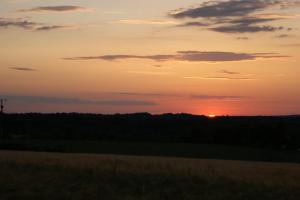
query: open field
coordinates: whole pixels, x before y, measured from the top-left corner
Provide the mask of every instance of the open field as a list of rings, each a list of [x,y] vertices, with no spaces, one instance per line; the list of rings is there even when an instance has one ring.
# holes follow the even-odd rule
[[[110,155],[76,154],[42,153],[7,151],[0,151],[0,194],[1,200],[12,199],[103,199],[107,200],[114,199],[207,199],[267,199],[298,200],[300,195],[300,165],[295,164],[231,161],[191,159],[159,157],[118,156]]]

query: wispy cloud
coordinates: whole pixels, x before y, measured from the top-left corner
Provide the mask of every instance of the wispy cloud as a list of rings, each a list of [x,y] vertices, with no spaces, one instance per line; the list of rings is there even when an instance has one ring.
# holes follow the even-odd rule
[[[209,1],[193,7],[187,8],[181,8],[170,12],[168,15],[173,18],[182,20],[187,19],[194,21],[183,22],[182,26],[209,26],[208,30],[226,33],[245,33],[268,32],[273,32],[281,30],[289,30],[289,28],[285,28],[282,26],[275,27],[264,23],[275,21],[294,18],[294,16],[280,13],[282,10],[300,6],[299,0],[227,0],[225,1]],[[262,13],[262,11],[267,11],[272,8],[280,8],[278,13]]]
[[[217,32],[228,33],[248,33],[265,32],[274,32],[279,30],[283,30],[285,28],[281,27],[275,27],[266,25],[264,26],[252,26],[241,24],[233,24],[235,25],[230,25],[220,26],[211,28],[209,29]]]
[[[108,93],[111,94],[127,96],[134,96],[138,97],[140,96],[144,97],[163,98],[173,98],[171,97],[180,98],[190,98],[200,100],[219,100],[236,99],[240,99],[249,98],[244,96],[226,95],[216,95],[198,94],[188,94],[170,93],[163,93],[159,92],[155,93],[149,93],[131,92],[114,92],[112,93]]]
[[[176,94],[162,93],[148,93],[132,92],[112,92],[114,93],[109,93],[112,94],[118,95],[131,96],[135,96],[150,97],[178,97],[183,95]]]
[[[230,75],[237,75],[241,73],[237,72],[226,70],[221,70],[221,74],[222,73]]]
[[[125,19],[123,20],[114,21],[111,23],[117,24],[121,24],[138,25],[175,25],[179,23],[175,21],[165,20],[150,20],[134,19]]]
[[[1,18],[0,16],[0,28],[4,28],[15,27],[25,29],[30,29],[30,30],[37,26],[41,25],[41,23],[34,22],[30,21],[20,18],[15,19],[9,18]]]
[[[188,76],[183,78],[188,79],[196,79],[211,80],[240,80],[249,81],[256,80],[256,79],[244,77],[233,77],[217,76]]]
[[[24,67],[12,67],[9,69],[20,71],[31,72],[38,71],[36,69]]]
[[[53,97],[37,96],[31,96],[11,95],[0,95],[0,96],[9,100],[9,101],[13,101],[25,103],[36,104],[60,104],[64,105],[67,104],[90,105],[111,106],[154,106],[158,104],[156,103],[151,101],[135,100],[91,100],[72,98]]]
[[[64,29],[79,29],[79,26],[77,25],[50,25],[42,23],[31,21],[21,18],[1,18],[0,16],[0,29],[5,29],[13,27],[19,28],[27,30],[36,31],[48,31]]]
[[[148,75],[162,76],[166,76],[174,74],[170,72],[166,72],[152,71],[129,71],[126,73],[133,74]]]
[[[279,34],[281,35],[276,35],[275,38],[280,38],[280,39],[292,37],[291,35],[287,34]]]
[[[34,29],[37,31],[47,31],[56,30],[63,29],[72,30],[79,29],[79,26],[75,25],[51,25],[47,26],[40,26]]]
[[[238,37],[235,39],[240,40],[249,40],[251,38],[247,37]]]
[[[191,95],[192,100],[193,99],[208,100],[226,100],[239,99],[243,99],[246,97],[240,96],[221,96],[215,95],[217,96],[211,95]]]
[[[16,12],[83,12],[90,11],[92,10],[84,7],[78,6],[66,5],[64,6],[51,6],[37,7],[26,9],[21,9]]]
[[[179,27],[194,27],[192,26],[201,27],[205,27],[209,26],[209,24],[197,21],[190,21],[192,22],[187,22],[176,25]]]
[[[62,58],[65,60],[104,60],[111,61],[129,59],[147,59],[157,61],[176,61],[199,62],[221,62],[236,61],[255,60],[261,58],[261,59],[272,58],[286,58],[290,56],[288,56],[271,53],[257,53],[253,54],[247,53],[222,52],[211,52],[191,51],[178,51],[177,54],[163,55],[112,55],[92,56],[74,57]]]

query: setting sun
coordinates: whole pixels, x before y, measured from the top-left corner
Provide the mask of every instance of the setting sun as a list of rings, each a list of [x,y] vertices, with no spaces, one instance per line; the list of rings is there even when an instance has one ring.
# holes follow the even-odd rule
[[[213,114],[209,114],[208,117],[211,118],[215,118],[217,116]]]

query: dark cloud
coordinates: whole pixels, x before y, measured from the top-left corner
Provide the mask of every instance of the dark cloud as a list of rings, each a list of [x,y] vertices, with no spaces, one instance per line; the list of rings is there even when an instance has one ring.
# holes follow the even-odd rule
[[[110,93],[113,94],[119,95],[130,96],[136,96],[151,97],[177,97],[181,95],[175,94],[159,93],[146,93],[130,92],[116,92],[114,93]]]
[[[183,77],[186,79],[197,79],[212,80],[238,80],[251,81],[256,79],[244,77],[232,77],[216,76],[194,76],[192,77]]]
[[[282,19],[287,19],[287,16],[283,15],[279,13],[267,14],[257,14],[257,12],[264,11],[272,7],[278,7],[282,9],[285,9],[300,5],[299,0],[229,0],[225,1],[212,1],[203,3],[198,6],[190,8],[185,9],[181,9],[175,10],[169,13],[169,16],[179,19],[187,18],[188,19],[201,19],[201,22],[184,22],[181,26],[197,26],[201,27],[209,25],[210,26],[208,29],[213,31],[227,33],[245,33],[268,32],[272,32],[282,30],[284,29],[289,30],[291,28],[275,27],[265,24],[265,23]],[[263,24],[261,25],[255,25],[257,24]]]
[[[272,54],[250,54],[244,53],[224,52],[209,52],[191,51],[182,51],[177,53],[181,54],[180,55],[178,59],[179,60],[192,62],[193,61],[197,62],[202,61],[215,62],[234,61],[253,60],[257,59],[258,58],[266,58],[266,56],[270,56],[274,58],[279,56],[278,55]]]
[[[130,55],[104,55],[102,56],[94,56],[80,57],[62,58],[65,60],[99,60],[97,59],[111,61],[117,60],[130,59],[149,59],[159,61],[165,61],[174,59],[174,55],[152,55],[148,56]]]
[[[281,27],[265,26],[252,26],[240,24],[236,25],[221,26],[212,28],[209,29],[217,32],[228,33],[249,33],[266,32],[274,32],[279,30],[283,30],[285,28]]]
[[[175,18],[214,18],[235,17],[246,16],[257,11],[261,11],[274,6],[278,6],[282,8],[288,8],[299,5],[299,0],[228,0],[226,1],[213,1],[205,2],[195,7],[185,9],[183,8],[175,10],[169,13],[169,15]]]
[[[268,18],[250,17],[243,17],[243,18],[228,20],[227,23],[224,23],[225,25],[214,27],[209,29],[217,32],[230,33],[246,33],[265,32],[272,32],[285,29],[283,28],[285,27],[276,27],[268,25],[259,26],[255,24],[273,21],[277,20],[279,18]]]
[[[65,5],[67,6],[52,6],[38,7],[27,9],[22,9],[17,11],[20,12],[42,12],[47,11],[58,12],[62,12],[79,11],[85,11],[90,10],[84,7],[76,6]]]
[[[189,26],[204,27],[208,26],[210,25],[205,23],[199,22],[185,22],[187,23],[179,24],[178,27],[189,27]]]
[[[212,52],[190,51],[180,51],[176,54],[170,55],[150,55],[146,56],[134,55],[114,55],[94,56],[80,57],[76,57],[62,58],[68,60],[104,60],[111,61],[129,59],[148,59],[156,61],[178,61],[199,62],[218,62],[233,61],[254,60],[258,58],[276,58],[289,57],[271,53],[264,53],[252,54],[244,53],[222,52]]]
[[[15,27],[26,29],[32,29],[36,26],[40,25],[40,23],[32,22],[27,20],[21,19],[16,19],[4,18],[0,18],[0,28],[4,28]]]
[[[183,94],[175,94],[157,93],[137,93],[125,92],[121,92],[119,93],[113,93],[116,94],[134,96],[140,96],[149,97],[147,96],[154,97],[174,97],[191,98],[195,99],[212,100],[217,100],[234,99],[241,99],[246,97],[238,96],[226,96],[214,95],[196,94],[189,95]]]
[[[280,1],[272,0],[231,0],[227,1],[214,1],[202,3],[201,5],[193,8],[183,9],[176,10],[171,12],[170,15],[175,18],[201,18],[199,17],[206,18],[216,17],[241,16],[245,16],[256,11],[261,10],[276,4],[279,4]]]
[[[148,93],[130,92],[113,92],[107,94],[120,95],[129,96],[133,96],[140,97],[138,96],[144,97],[163,98],[185,98],[183,99],[189,98],[201,100],[222,100],[237,99],[241,99],[248,98],[250,97],[238,96],[231,96],[215,95],[197,94],[192,94],[166,93]]]
[[[157,104],[157,103],[149,101],[135,100],[108,100],[104,101],[96,101],[96,103],[93,103],[99,105],[116,106],[156,106]]]
[[[246,97],[238,96],[222,96],[206,95],[191,95],[192,100],[193,99],[208,100],[221,100],[236,99],[242,99]]]
[[[238,37],[235,39],[242,40],[249,40],[251,38],[247,37]]]
[[[35,30],[38,31],[48,31],[62,29],[75,29],[79,27],[68,25],[51,25],[49,26],[41,26],[36,28]]]
[[[221,73],[232,75],[237,75],[241,73],[227,70],[222,70]]]
[[[287,34],[281,34],[274,37],[279,38],[287,38],[292,36],[288,34]]]
[[[163,65],[160,65],[156,64],[152,66],[159,68],[163,67]]]
[[[92,105],[113,106],[153,106],[157,105],[155,102],[139,100],[88,100],[72,98],[51,97],[39,96],[29,96],[9,95],[0,95],[0,96],[9,100],[10,101],[14,101],[23,103],[40,104],[63,104],[61,105],[68,104],[73,104]]]
[[[234,19],[229,21],[229,23],[234,24],[240,24],[245,26],[260,23],[274,21],[279,19],[277,18],[267,18],[251,17],[243,17],[245,18]]]
[[[29,72],[38,71],[36,69],[24,67],[11,67],[10,69],[20,71],[24,71]]]
[[[26,20],[21,18],[0,18],[0,29],[2,28],[6,28],[15,27],[24,29],[28,30],[37,31],[49,31],[61,29],[74,29],[78,28],[77,26],[73,25],[46,25],[42,23],[35,22]]]

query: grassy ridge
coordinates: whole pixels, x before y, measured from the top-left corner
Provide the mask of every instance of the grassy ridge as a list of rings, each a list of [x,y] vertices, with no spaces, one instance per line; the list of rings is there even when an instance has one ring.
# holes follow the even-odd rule
[[[179,200],[183,199],[198,200],[230,199],[235,200],[245,199],[254,200],[264,199],[289,200],[298,200],[300,195],[300,165],[292,164],[286,164],[251,162],[244,162],[213,160],[182,159],[147,157],[149,158],[102,155],[66,154],[18,152],[0,151],[0,194],[1,200],[12,199],[81,199],[130,200],[145,199],[149,200],[166,199]]]

